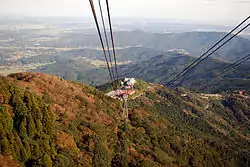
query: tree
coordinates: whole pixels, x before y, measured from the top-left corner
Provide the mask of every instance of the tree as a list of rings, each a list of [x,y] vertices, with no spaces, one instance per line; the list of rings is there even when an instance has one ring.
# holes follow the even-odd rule
[[[93,162],[95,167],[109,167],[110,165],[109,153],[108,152],[106,148],[99,142],[97,142],[95,147],[94,152]]]
[[[31,153],[32,155],[29,141],[25,140],[24,143],[24,147],[26,150],[27,157],[31,157]]]
[[[9,114],[7,109],[3,107],[0,106],[0,124],[2,124],[3,128],[6,133],[10,133],[13,129],[13,120],[10,114]]]
[[[3,155],[11,155],[11,151],[8,140],[7,139],[5,135],[2,139],[1,137],[0,143],[0,147],[1,147],[0,153]]]
[[[43,130],[43,128],[42,124],[40,120],[36,120],[36,124],[37,134],[41,134]]]
[[[31,158],[35,160],[40,159],[42,157],[42,153],[40,148],[38,144],[35,142],[33,144],[32,142],[32,147],[31,151],[32,149],[32,154]]]
[[[51,157],[47,154],[46,153],[43,157],[43,162],[45,167],[52,167],[52,162]]]
[[[33,138],[36,132],[35,124],[33,119],[31,115],[32,114],[29,114],[27,122],[28,126],[27,125],[28,134],[31,139]]]
[[[22,139],[24,139],[28,138],[26,126],[27,125],[26,122],[26,117],[24,117],[21,122],[19,126],[19,134]]]
[[[57,167],[65,167],[69,166],[69,159],[65,156],[61,154],[57,154],[56,156],[56,160],[54,166]]]
[[[43,119],[42,124],[44,128],[45,133],[48,133],[46,134],[50,135],[53,133],[54,127],[53,129],[54,125],[53,127],[54,121],[54,114],[50,111],[52,110],[49,110],[45,107],[43,107],[42,111],[43,115]]]

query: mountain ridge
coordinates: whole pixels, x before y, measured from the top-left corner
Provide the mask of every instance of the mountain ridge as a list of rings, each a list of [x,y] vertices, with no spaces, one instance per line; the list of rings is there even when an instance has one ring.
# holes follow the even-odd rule
[[[138,31],[129,31],[113,32],[116,39],[116,43],[118,47],[129,46],[135,46],[140,45],[144,47],[152,48],[159,51],[166,52],[172,49],[184,49],[194,55],[201,55],[223,37],[227,34],[224,32],[205,32],[199,31],[179,33],[169,33],[161,34],[145,32],[140,30]],[[231,62],[242,56],[246,56],[244,54],[249,52],[250,40],[247,39],[240,36],[236,36],[235,38],[213,55],[214,58],[221,59]],[[99,46],[99,42],[97,36],[93,34],[89,34],[87,35],[83,35],[83,39],[79,39],[81,43],[88,44],[87,46]],[[81,38],[81,34],[78,34],[77,38]],[[71,37],[66,35],[63,39]],[[233,34],[228,37],[230,38]]]
[[[250,106],[248,98],[235,93],[226,93],[219,95],[194,93],[186,89],[180,88],[173,90],[167,89],[162,86],[149,83],[139,80],[135,87],[135,91],[141,91],[142,95],[134,99],[129,99],[129,119],[127,131],[124,133],[121,117],[121,102],[108,97],[103,93],[89,86],[64,80],[60,78],[40,73],[20,73],[0,78],[0,106],[1,110],[0,116],[8,119],[0,119],[0,131],[4,136],[1,140],[0,154],[7,155],[12,155],[14,159],[27,166],[37,165],[48,166],[71,166],[121,166],[125,165],[140,166],[203,166],[207,165],[217,166],[221,165],[234,166],[244,166],[250,157],[249,138],[249,110]],[[32,128],[31,123],[37,117],[34,127],[41,127],[37,129]],[[127,150],[127,156],[123,157],[120,151]],[[17,147],[13,153],[12,146]],[[19,107],[24,107],[24,110],[19,110]],[[21,118],[19,124],[16,118]],[[42,112],[41,116],[35,114]],[[13,121],[15,126],[10,126]],[[41,125],[37,124],[41,119]],[[7,139],[11,139],[8,143]]]
[[[216,74],[220,72],[224,68],[230,64],[230,63],[211,58],[209,58],[203,62],[194,69],[196,70],[191,70],[189,74],[179,80],[174,86],[183,86],[187,88],[190,88],[196,91],[214,92],[230,90],[236,89],[249,89],[249,69],[248,62],[246,62],[240,66],[220,77],[211,81],[211,78]],[[196,58],[189,54],[181,51],[170,51],[170,52],[158,54],[146,59],[135,62],[131,62],[130,64],[120,65],[118,67],[120,77],[135,77],[149,82],[165,84],[174,76],[181,72],[185,68],[190,64],[196,60]],[[72,72],[72,76],[71,80],[76,80],[80,82],[92,85],[99,85],[107,83],[109,81],[109,77],[106,72],[107,69],[99,67],[80,72],[76,69],[79,72],[74,72],[73,66],[68,70]],[[54,71],[49,71],[49,68],[41,70],[46,73],[55,73],[59,72],[58,70]],[[206,81],[206,85],[201,85],[199,84],[204,81]],[[67,74],[62,76],[68,76]]]

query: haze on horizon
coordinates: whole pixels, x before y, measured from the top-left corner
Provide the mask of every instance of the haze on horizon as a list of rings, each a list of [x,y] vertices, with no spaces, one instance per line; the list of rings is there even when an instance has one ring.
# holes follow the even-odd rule
[[[112,17],[120,17],[154,19],[161,19],[183,21],[189,21],[210,24],[231,25],[239,22],[250,15],[250,0],[109,0]],[[0,0],[0,15],[33,16],[58,16],[83,17],[88,17],[92,15],[88,0]],[[104,3],[106,0],[100,0]],[[97,0],[93,1],[97,4]]]

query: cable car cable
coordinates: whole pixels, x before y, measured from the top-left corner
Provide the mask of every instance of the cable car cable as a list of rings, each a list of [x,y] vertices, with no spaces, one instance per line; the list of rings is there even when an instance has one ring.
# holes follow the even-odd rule
[[[193,66],[189,68],[185,71],[184,70],[184,74],[182,71],[182,74],[178,77],[167,84],[167,86],[170,86],[171,85],[180,78],[187,74],[188,72],[192,70],[198,65],[205,60],[210,56],[213,54],[226,44],[230,41],[240,33],[250,26],[250,23],[248,24],[235,34],[231,37],[218,47],[212,52],[202,59],[197,62],[196,65]]]
[[[114,79],[115,75],[114,77],[113,65],[111,56],[109,44],[107,36],[107,33],[105,25],[105,21],[104,20],[102,6],[100,0],[98,0],[99,4],[99,7],[102,20],[103,29],[105,37],[105,39],[108,51],[109,59],[111,67],[110,66],[111,70],[111,72]]]
[[[250,19],[250,16],[249,16],[239,24],[232,30],[226,35],[215,44],[207,51],[203,54],[197,59],[187,67],[181,72],[177,75],[170,81],[167,84],[167,86],[170,86],[173,82],[177,81],[175,79],[178,78],[177,80],[178,80],[181,75],[190,68],[196,63],[200,60],[208,53],[213,49],[220,43],[230,35],[237,29],[242,25],[248,20]]]
[[[102,47],[106,61],[108,69],[109,74],[111,79],[111,81],[114,87],[114,83],[113,79],[109,65],[106,52],[104,46],[104,45],[101,34],[97,18],[94,5],[93,2],[93,0],[89,0],[92,11],[94,18],[98,33]]]
[[[214,75],[211,79],[211,80],[220,76],[234,68],[240,65],[250,59],[250,54],[249,54],[245,56],[233,63],[225,67],[221,72]],[[206,81],[204,81],[200,84],[202,84],[206,83]]]
[[[115,47],[114,43],[114,39],[113,35],[112,26],[110,14],[109,4],[108,0],[106,0],[106,3],[108,15],[109,22],[110,32],[112,44],[113,49],[113,53],[115,62],[116,74],[117,77],[116,80],[118,84],[118,79],[119,77],[117,64],[116,55]]]

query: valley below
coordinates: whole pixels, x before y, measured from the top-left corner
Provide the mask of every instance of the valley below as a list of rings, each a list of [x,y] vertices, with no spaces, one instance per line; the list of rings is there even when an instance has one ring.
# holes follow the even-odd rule
[[[29,71],[40,72],[51,74],[67,79],[95,86],[109,82],[109,77],[107,73],[106,62],[95,31],[88,26],[88,22],[79,24],[77,21],[72,23],[66,21],[62,23],[52,22],[43,23],[26,21],[27,25],[14,22],[7,26],[3,24],[0,29],[0,75],[8,75],[12,73]],[[116,40],[116,46],[117,64],[122,78],[127,76],[139,78],[151,82],[164,84],[171,80],[173,76],[186,67],[226,33],[220,32],[190,32],[168,33],[162,34],[137,30],[129,31],[117,30],[114,35]],[[203,80],[207,80],[222,67],[250,53],[250,40],[239,36],[213,55],[210,60],[207,60],[207,67],[199,67],[198,72],[193,72],[190,77],[188,76],[177,82],[174,86],[182,86],[200,91],[215,92],[223,87],[226,89],[247,89],[249,84],[249,61],[245,62],[243,66],[235,72],[229,72],[229,74],[218,79],[221,84],[214,89],[208,88],[218,85],[216,81],[206,88],[201,89],[199,83]],[[225,86],[230,80],[241,80],[242,84],[234,84],[231,86]],[[112,49],[106,50],[107,55],[113,54]],[[112,59],[113,64],[116,62]],[[83,24],[85,28],[82,29]]]

